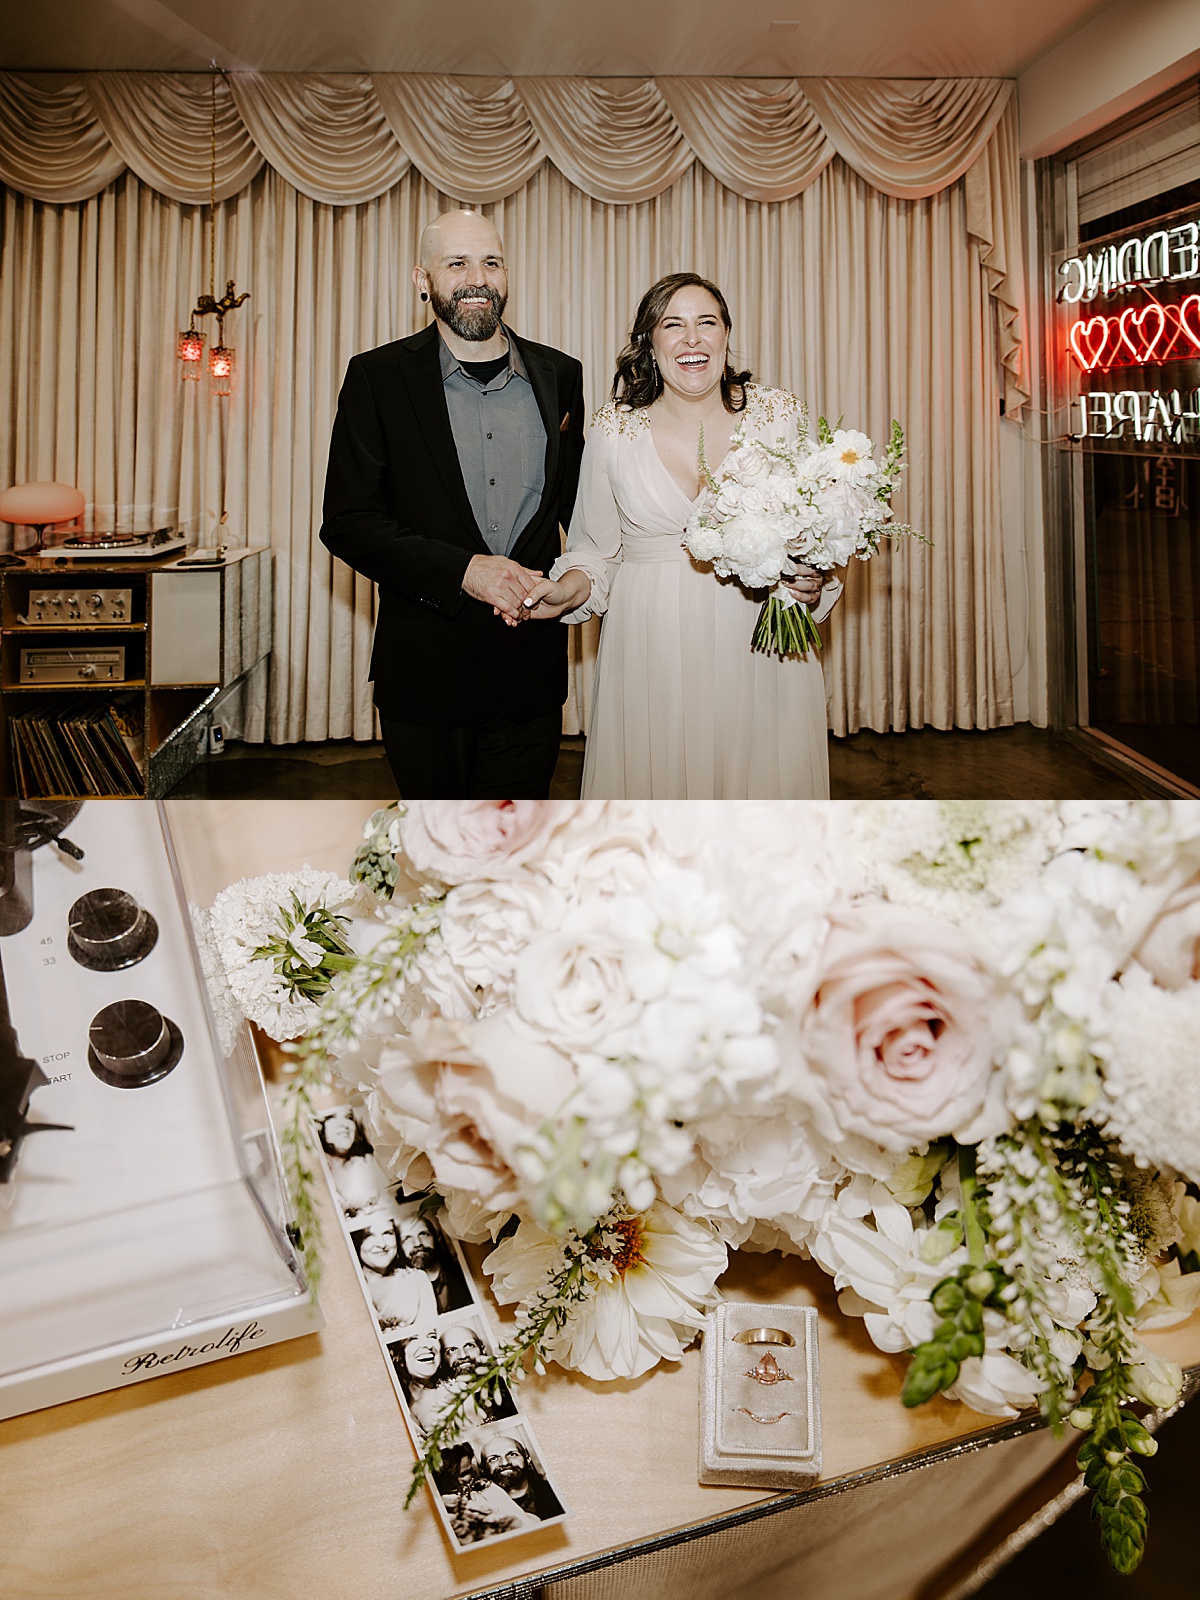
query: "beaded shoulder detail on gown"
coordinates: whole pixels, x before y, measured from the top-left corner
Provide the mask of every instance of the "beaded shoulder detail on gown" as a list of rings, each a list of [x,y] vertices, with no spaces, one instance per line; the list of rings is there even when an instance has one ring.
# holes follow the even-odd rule
[[[591,417],[591,428],[602,432],[611,437],[619,435],[631,436],[648,426],[648,408],[635,408],[610,400]]]
[[[796,419],[801,433],[807,428],[807,406],[796,396],[787,390],[750,383],[746,387],[746,405],[744,415],[751,432],[756,425],[772,426]]]

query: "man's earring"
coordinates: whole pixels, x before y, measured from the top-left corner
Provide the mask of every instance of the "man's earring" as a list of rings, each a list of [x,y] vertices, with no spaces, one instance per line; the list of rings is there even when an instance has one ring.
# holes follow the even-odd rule
[[[428,302],[429,298],[429,294],[423,290],[420,294],[420,298],[422,302]]]

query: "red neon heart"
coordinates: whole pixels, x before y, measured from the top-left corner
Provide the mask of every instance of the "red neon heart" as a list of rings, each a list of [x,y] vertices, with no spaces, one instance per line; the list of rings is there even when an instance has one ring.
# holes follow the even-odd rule
[[[1082,370],[1088,372],[1093,371],[1099,363],[1109,339],[1109,320],[1101,316],[1096,316],[1087,321],[1079,320],[1072,325],[1069,334],[1069,345]]]
[[[1140,339],[1141,347],[1136,357],[1139,364],[1148,364],[1152,362],[1156,350],[1167,328],[1167,319],[1163,307],[1156,302],[1152,301],[1130,317],[1132,324],[1136,326]],[[1156,324],[1152,337],[1147,337],[1146,324],[1148,319]],[[1125,318],[1129,313],[1122,313],[1122,332],[1124,333]],[[1160,356],[1160,361],[1166,356]]]
[[[1175,309],[1181,332],[1191,344],[1195,352],[1200,353],[1200,294],[1191,294],[1177,304]]]
[[[1139,364],[1142,360],[1140,340],[1130,335],[1129,325],[1138,323],[1142,312],[1131,307],[1122,312],[1117,320],[1118,330],[1117,345],[1111,365],[1115,363],[1120,365]]]
[[[1165,327],[1169,335],[1159,354],[1159,362],[1164,363],[1170,360],[1185,358],[1186,351],[1177,352],[1176,347],[1184,336],[1177,305],[1167,304],[1162,307],[1165,318]]]

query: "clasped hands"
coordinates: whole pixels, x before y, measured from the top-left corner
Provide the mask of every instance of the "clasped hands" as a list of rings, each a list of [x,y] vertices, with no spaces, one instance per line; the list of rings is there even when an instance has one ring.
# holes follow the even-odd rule
[[[475,555],[471,558],[462,581],[462,588],[470,596],[492,606],[494,614],[502,618],[506,625],[514,627],[527,620],[554,618],[582,603],[591,585],[577,570],[565,573],[560,581],[549,580],[539,571],[527,568],[507,557]],[[569,581],[581,578],[585,586],[581,595],[576,598],[577,585]]]
[[[822,573],[804,563],[796,563],[795,575],[785,575],[781,580],[785,588],[798,600],[811,607],[819,602],[825,579]]]

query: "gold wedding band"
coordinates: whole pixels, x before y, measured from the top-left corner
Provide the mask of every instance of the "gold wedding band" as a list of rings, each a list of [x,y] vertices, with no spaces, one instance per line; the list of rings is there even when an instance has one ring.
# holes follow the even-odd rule
[[[768,1344],[786,1346],[795,1346],[795,1340],[792,1334],[782,1329],[771,1327],[760,1327],[741,1331],[733,1336],[733,1341],[748,1344]]]
[[[774,1415],[762,1415],[755,1412],[746,1407],[735,1407],[735,1411],[745,1415],[757,1423],[769,1425],[777,1423],[787,1417],[797,1415],[793,1411],[786,1410]]]

